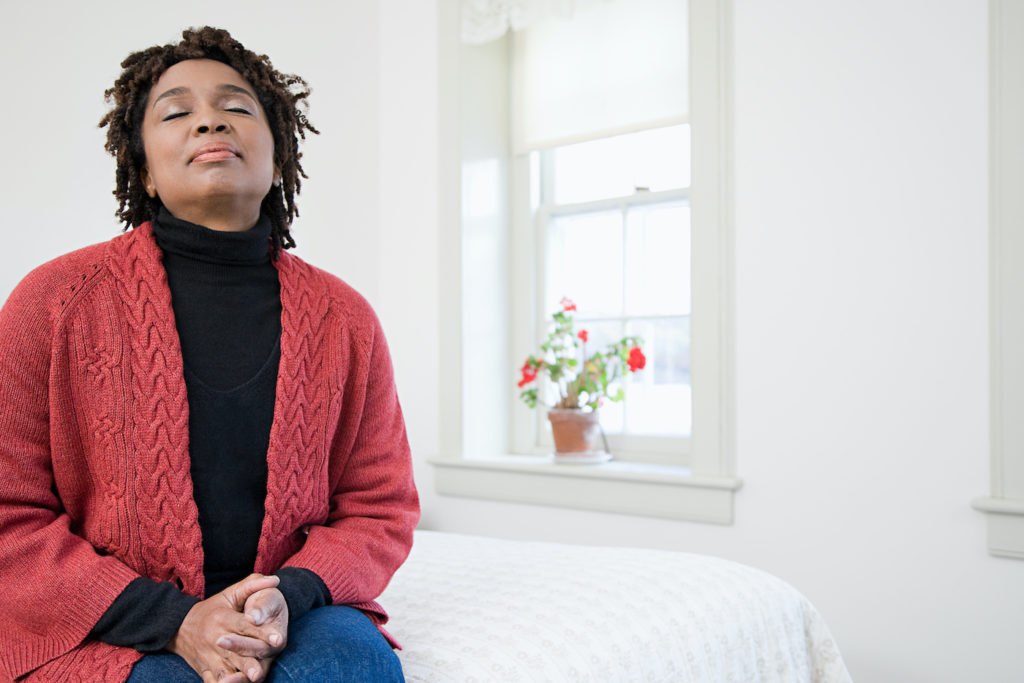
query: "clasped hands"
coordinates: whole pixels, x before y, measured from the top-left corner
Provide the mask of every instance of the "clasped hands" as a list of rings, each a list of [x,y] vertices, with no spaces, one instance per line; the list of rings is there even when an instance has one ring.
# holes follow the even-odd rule
[[[194,605],[166,649],[180,656],[202,677],[203,683],[244,683],[264,680],[274,659],[287,644],[288,608],[282,593],[277,588],[279,577],[253,574],[245,579]]]

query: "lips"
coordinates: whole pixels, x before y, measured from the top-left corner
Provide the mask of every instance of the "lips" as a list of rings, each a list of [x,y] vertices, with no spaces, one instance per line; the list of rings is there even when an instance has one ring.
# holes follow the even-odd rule
[[[209,143],[197,149],[190,159],[188,163],[200,163],[217,162],[240,157],[237,151],[232,145],[225,143]]]

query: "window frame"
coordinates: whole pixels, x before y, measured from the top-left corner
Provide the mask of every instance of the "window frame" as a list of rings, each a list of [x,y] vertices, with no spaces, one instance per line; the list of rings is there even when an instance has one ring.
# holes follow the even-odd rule
[[[532,229],[535,246],[534,268],[523,264],[515,264],[514,268],[523,270],[523,278],[533,277],[537,284],[537,295],[530,319],[515,320],[513,328],[531,329],[535,345],[549,319],[551,301],[544,298],[544,280],[547,264],[547,250],[545,246],[549,221],[553,216],[578,215],[590,212],[617,210],[625,213],[629,207],[664,204],[690,200],[690,187],[659,191],[638,193],[631,196],[617,197],[567,204],[541,203],[533,213]],[[629,434],[607,434],[610,450],[618,460],[663,465],[687,466],[689,462],[690,437]],[[539,408],[530,412],[536,417],[530,422],[528,434],[514,433],[514,452],[542,455],[551,452],[553,441],[547,428],[546,412]],[[553,196],[549,186],[540,196]],[[541,180],[550,179],[550,173],[545,174],[542,169]],[[639,319],[658,316],[633,316]],[[539,166],[544,169],[543,161]]]
[[[461,134],[459,107],[460,79],[459,13],[457,0],[440,0],[439,5],[440,52],[439,91],[441,106],[440,179],[441,271],[441,362],[450,380],[441,389],[441,454],[428,460],[434,466],[435,486],[439,494],[529,503],[726,524],[733,522],[735,492],[743,485],[735,472],[734,303],[732,201],[732,89],[731,0],[689,0],[692,178],[690,187],[692,244],[692,274],[695,293],[691,311],[691,375],[694,395],[691,451],[688,466],[616,461],[583,467],[556,465],[539,456],[510,455],[499,448],[478,446],[479,429],[470,415],[481,403],[474,394],[487,378],[504,383],[508,392],[495,402],[509,419],[492,421],[495,433],[503,432],[515,450],[521,450],[512,435],[528,433],[537,411],[513,410],[516,395],[513,370],[485,378],[471,376],[467,359],[479,347],[465,332],[476,316],[471,293],[479,284],[465,281],[463,267],[475,254],[468,246],[469,233],[463,224],[461,193],[463,164],[468,152]],[[495,235],[505,234],[512,264],[536,257],[535,232],[530,229],[529,156],[513,156],[506,150],[499,176],[508,180],[505,219],[498,218]],[[535,318],[536,286],[511,267],[507,278],[492,304],[512,311],[507,322],[508,369],[537,343],[532,329],[517,327],[510,321]],[[511,234],[528,235],[527,239],[511,239]]]

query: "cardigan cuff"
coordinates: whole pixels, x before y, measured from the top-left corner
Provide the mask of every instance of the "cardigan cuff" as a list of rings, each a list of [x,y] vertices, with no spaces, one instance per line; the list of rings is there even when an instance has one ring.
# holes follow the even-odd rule
[[[293,623],[313,609],[331,604],[330,592],[323,580],[314,572],[308,569],[295,567],[284,567],[275,573],[281,579],[277,589],[283,594],[289,610],[289,623]]]
[[[111,645],[133,648],[141,652],[154,652],[163,649],[176,634],[186,615],[200,599],[184,594],[170,582],[157,582],[145,577],[140,577],[132,581],[114,601],[90,632],[90,637]]]

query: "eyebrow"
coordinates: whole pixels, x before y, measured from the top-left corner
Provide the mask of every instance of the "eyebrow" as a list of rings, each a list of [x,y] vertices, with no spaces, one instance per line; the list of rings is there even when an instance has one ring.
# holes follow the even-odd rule
[[[243,94],[252,99],[255,102],[259,102],[254,94],[242,87],[231,84],[223,84],[216,87],[220,93]],[[181,96],[189,94],[192,91],[187,87],[182,86],[171,88],[160,95],[154,100],[153,104],[154,108],[158,102],[164,98]]]

